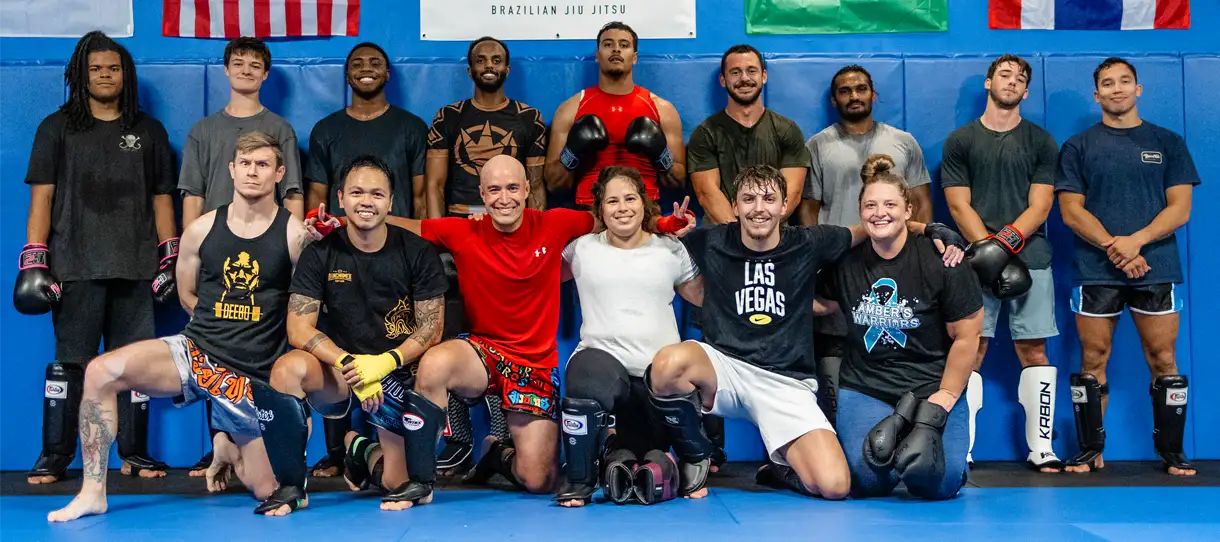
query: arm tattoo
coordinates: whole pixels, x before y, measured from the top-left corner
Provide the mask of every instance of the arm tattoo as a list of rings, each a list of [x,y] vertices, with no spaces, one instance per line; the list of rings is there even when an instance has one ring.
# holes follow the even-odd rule
[[[110,446],[114,441],[118,423],[115,411],[104,409],[100,401],[91,399],[82,402],[80,409],[81,422],[80,431],[83,466],[83,475],[86,480],[103,483],[105,479]]]
[[[416,330],[412,337],[426,347],[430,346],[442,333],[441,310],[444,305],[443,296],[431,299],[415,302],[416,321],[417,325]]]
[[[310,234],[307,231],[302,233],[299,243],[299,248],[302,252],[311,244],[313,240]]]
[[[321,300],[316,300],[300,294],[290,294],[289,306],[289,310],[295,314],[301,316],[318,312],[321,304]]]
[[[325,333],[319,332],[306,342],[302,349],[307,352],[312,354],[313,350],[323,342],[329,340]]]

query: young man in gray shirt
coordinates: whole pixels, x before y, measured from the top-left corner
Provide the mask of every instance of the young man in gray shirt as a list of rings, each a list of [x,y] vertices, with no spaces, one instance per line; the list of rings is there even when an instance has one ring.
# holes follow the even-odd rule
[[[970,446],[974,445],[976,413],[982,405],[983,384],[979,370],[1002,309],[1007,308],[1013,345],[1023,368],[1018,387],[1018,398],[1025,410],[1025,434],[1030,451],[1027,462],[1041,472],[1059,472],[1064,468],[1051,446],[1057,372],[1046,356],[1046,338],[1057,335],[1050,245],[1045,236],[1044,225],[1053,204],[1055,175],[1059,153],[1055,140],[1047,131],[1020,116],[1020,104],[1028,95],[1028,83],[1033,73],[1028,61],[1013,55],[1003,55],[991,63],[983,86],[989,94],[983,116],[951,132],[944,145],[941,182],[949,209],[962,234],[972,243],[993,242],[989,239],[1014,239],[1008,265],[1027,266],[1031,285],[1027,294],[1015,299],[999,300],[992,284],[983,284],[984,322],[979,350],[966,394],[970,410]]]
[[[892,158],[898,171],[910,188],[910,202],[913,208],[912,221],[931,223],[930,178],[920,146],[912,135],[872,118],[872,111],[877,95],[870,73],[860,65],[849,65],[840,69],[832,79],[830,86],[830,103],[838,112],[840,120],[807,140],[806,145],[811,155],[811,165],[802,195],[798,218],[803,225],[827,224],[846,227],[859,223],[859,197],[862,186],[861,169],[870,154],[885,154]],[[819,401],[829,421],[835,423],[838,371],[842,356],[842,342],[848,331],[846,318],[838,312],[814,319],[814,346],[819,380],[823,391],[819,393]]]
[[[225,71],[231,86],[229,103],[223,109],[194,124],[183,150],[183,160],[178,186],[183,195],[183,227],[201,215],[231,202],[233,191],[233,182],[229,167],[237,138],[244,133],[260,130],[278,140],[287,172],[280,183],[278,196],[284,206],[297,218],[304,217],[304,198],[301,183],[301,166],[295,131],[285,119],[265,108],[260,101],[260,90],[269,73],[272,55],[265,44],[256,38],[242,37],[233,40],[226,46],[224,54]]]
[[[257,131],[271,135],[279,144],[286,170],[277,190],[283,206],[299,219],[304,219],[304,197],[302,189],[300,160],[295,131],[285,119],[265,108],[259,98],[261,86],[268,76],[271,64],[271,53],[265,44],[257,38],[242,37],[230,41],[224,51],[225,72],[231,87],[229,102],[225,108],[201,120],[192,127],[184,147],[178,187],[183,196],[182,211],[183,229],[200,216],[232,201],[234,187],[229,165],[234,155],[238,137],[245,133]],[[210,452],[189,470],[190,476],[203,476],[213,459]],[[210,428],[211,405],[208,401],[207,408]]]

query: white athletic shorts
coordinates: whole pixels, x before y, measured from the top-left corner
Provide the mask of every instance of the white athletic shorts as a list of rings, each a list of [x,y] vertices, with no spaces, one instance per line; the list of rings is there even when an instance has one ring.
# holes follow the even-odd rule
[[[805,434],[820,429],[835,432],[818,405],[816,394],[818,387],[816,379],[799,380],[763,369],[725,354],[702,342],[692,340],[702,347],[710,359],[717,377],[717,389],[712,410],[704,413],[728,418],[747,419],[757,426],[771,461],[779,465],[790,466],[778,450]]]

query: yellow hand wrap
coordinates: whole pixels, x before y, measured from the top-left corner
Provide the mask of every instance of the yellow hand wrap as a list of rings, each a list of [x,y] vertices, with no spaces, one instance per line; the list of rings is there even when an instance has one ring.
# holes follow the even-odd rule
[[[366,400],[375,396],[383,391],[380,381],[378,381],[367,385],[359,384],[350,388],[355,395],[362,403]]]
[[[361,384],[367,387],[373,384],[379,384],[381,380],[402,365],[401,357],[396,349],[384,353],[375,355],[354,355],[352,363],[361,379]]]

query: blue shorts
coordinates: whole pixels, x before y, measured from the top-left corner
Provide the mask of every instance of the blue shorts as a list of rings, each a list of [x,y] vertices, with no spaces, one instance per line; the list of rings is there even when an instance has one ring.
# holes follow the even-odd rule
[[[989,289],[983,288],[984,321],[982,332],[982,337],[994,338],[1001,310],[1007,307],[1011,338],[1015,340],[1043,339],[1059,335],[1055,315],[1054,286],[1052,268],[1030,270],[1032,284],[1028,294],[1019,298],[1002,302],[991,295]]]
[[[406,391],[414,386],[415,376],[418,366],[417,362],[385,376],[381,381],[383,393],[383,403],[376,411],[368,414],[369,422],[375,426],[392,432],[400,436],[405,434],[402,418],[404,407],[404,398]],[[360,409],[360,403],[353,392],[346,400],[331,404],[315,405],[311,403],[310,407],[317,411],[326,418],[346,418],[353,409]]]
[[[259,414],[253,399],[250,379],[215,363],[192,341],[183,335],[173,335],[161,339],[170,347],[171,355],[180,377],[182,393],[174,399],[175,406],[182,407],[203,399],[211,399],[213,404],[211,424],[214,429],[228,433],[256,437],[261,437],[262,433],[259,421]]]

